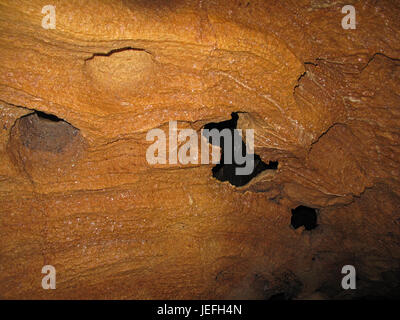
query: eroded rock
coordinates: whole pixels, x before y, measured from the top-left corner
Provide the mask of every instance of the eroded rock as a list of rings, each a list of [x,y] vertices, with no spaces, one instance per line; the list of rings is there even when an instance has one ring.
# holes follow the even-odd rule
[[[0,3],[0,207],[0,298],[132,298],[141,299],[190,298],[346,298],[370,296],[373,290],[382,296],[392,296],[397,293],[400,255],[400,165],[399,131],[400,125],[400,49],[400,8],[392,1],[351,1],[357,11],[357,30],[343,30],[341,25],[343,1],[295,1],[287,5],[271,1],[170,1],[166,2],[132,1],[57,2],[57,26],[54,31],[41,28],[41,1]],[[237,187],[212,177],[212,164],[169,164],[152,166],[146,160],[147,130],[158,128],[168,132],[168,121],[178,121],[179,128],[194,128],[201,140],[201,129],[208,123],[229,120],[232,112],[239,112],[238,129],[255,129],[255,152],[264,163],[279,162],[278,170],[265,170],[243,186]],[[291,209],[301,205],[318,209],[318,227],[311,230],[290,228]],[[344,292],[340,286],[342,265],[355,265],[364,291]],[[43,290],[41,269],[48,263],[57,269],[57,290]],[[39,117],[42,113],[56,115],[57,121]],[[390,283],[391,290],[382,289]]]

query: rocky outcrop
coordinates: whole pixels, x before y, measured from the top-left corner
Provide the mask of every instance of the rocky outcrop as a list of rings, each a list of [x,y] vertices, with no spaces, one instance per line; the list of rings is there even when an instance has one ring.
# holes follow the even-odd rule
[[[0,1],[0,241],[0,298],[131,298],[137,299],[198,298],[352,298],[374,296],[392,297],[399,293],[400,247],[400,95],[400,7],[393,1],[220,1],[215,2],[182,0],[172,1],[56,1],[56,29],[42,29],[42,2],[32,1]],[[157,128],[168,131],[170,121],[177,121],[179,129],[194,129],[202,141],[201,130],[206,124],[231,119],[231,112],[238,112],[238,129],[254,129],[255,152],[265,162],[278,162],[277,170],[265,170],[241,188],[213,178],[210,164],[150,164],[146,161],[147,131]],[[294,229],[290,226],[291,210],[300,205],[316,208],[319,225],[314,230]],[[358,291],[343,291],[340,286],[342,265],[355,265],[358,277]],[[41,269],[44,265],[53,265],[57,271],[57,290],[43,290]],[[342,6],[353,4],[357,12],[357,29],[342,29]]]

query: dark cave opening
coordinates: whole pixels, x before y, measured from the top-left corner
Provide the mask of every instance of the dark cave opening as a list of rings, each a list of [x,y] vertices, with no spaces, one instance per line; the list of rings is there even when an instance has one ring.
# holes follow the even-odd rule
[[[246,163],[238,164],[234,156],[235,148],[234,142],[232,138],[231,154],[228,155],[224,147],[225,145],[224,136],[221,135],[219,141],[211,140],[210,136],[203,135],[208,138],[211,144],[221,147],[221,162],[212,168],[212,173],[213,177],[222,182],[227,181],[236,187],[245,185],[262,172],[266,170],[277,170],[278,166],[278,161],[269,161],[268,164],[262,161],[260,156],[256,154],[253,155],[254,159],[254,166],[252,172],[247,175],[238,175],[236,169],[245,167]],[[232,112],[231,119],[216,123],[209,123],[204,126],[204,129],[212,131],[214,128],[220,132],[228,128],[233,138],[235,129],[237,129],[237,124],[239,117],[238,112]],[[243,158],[247,156],[246,145],[242,138],[241,142],[242,144],[241,149]]]
[[[87,147],[86,142],[79,129],[75,127],[64,119],[60,118],[53,114],[49,114],[35,110],[16,119],[10,131],[10,136],[7,145],[7,151],[15,166],[20,168],[31,182],[36,181],[47,181],[53,177],[61,177],[64,173],[66,169],[70,170],[74,167],[76,162],[84,153]]]
[[[306,206],[301,205],[291,210],[292,215],[291,220],[291,226],[295,229],[300,228],[298,227],[304,226],[306,230],[310,230],[314,229],[318,226],[317,221],[317,210]]]

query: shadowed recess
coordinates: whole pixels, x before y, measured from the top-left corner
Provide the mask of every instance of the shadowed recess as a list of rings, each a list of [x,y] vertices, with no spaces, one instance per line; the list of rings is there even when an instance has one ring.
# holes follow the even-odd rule
[[[278,167],[278,161],[271,161],[267,164],[261,160],[260,156],[254,153],[254,170],[248,175],[236,175],[236,168],[245,167],[247,164],[238,164],[235,162],[234,151],[234,142],[232,138],[232,163],[227,163],[226,158],[227,160],[225,148],[224,138],[222,135],[218,142],[212,141],[209,137],[209,142],[217,146],[221,147],[221,159],[219,164],[212,168],[212,173],[213,177],[220,181],[227,181],[235,186],[244,186],[263,171],[268,170],[276,170]],[[232,119],[216,123],[210,123],[205,125],[204,128],[209,130],[216,129],[220,131],[227,129],[231,131],[233,138],[233,132],[237,127],[237,123],[239,116],[237,112],[233,112],[231,115]],[[242,139],[242,155],[245,156],[247,152],[245,143]]]
[[[310,230],[314,229],[318,226],[317,221],[317,214],[316,209],[301,205],[291,210],[292,214],[291,220],[291,224],[294,229],[296,229],[302,226],[304,226],[306,230]]]

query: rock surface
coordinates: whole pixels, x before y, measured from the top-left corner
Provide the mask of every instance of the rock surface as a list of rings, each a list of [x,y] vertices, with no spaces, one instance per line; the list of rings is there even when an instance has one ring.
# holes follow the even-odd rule
[[[51,1],[56,8],[56,30],[46,30],[41,27],[43,1],[4,1],[0,6],[0,299],[23,298],[203,299],[238,298],[267,299],[283,292],[285,298],[345,298],[398,295],[400,279],[400,13],[398,1],[344,1],[322,0],[270,1],[144,1]],[[255,129],[255,150],[264,162],[279,161],[278,171],[266,170],[242,188],[218,181],[211,176],[212,165],[150,165],[146,160],[148,130],[158,128],[168,130],[168,121],[178,121],[179,128],[191,128],[199,132],[205,124],[230,119],[231,112],[239,112],[238,129]],[[318,227],[310,231],[290,228],[291,209],[300,205],[318,209]],[[343,291],[340,285],[343,265],[355,265],[359,282],[357,291]],[[53,265],[57,271],[57,290],[42,290],[43,265]],[[357,13],[357,29],[343,30],[341,7],[353,4]]]

